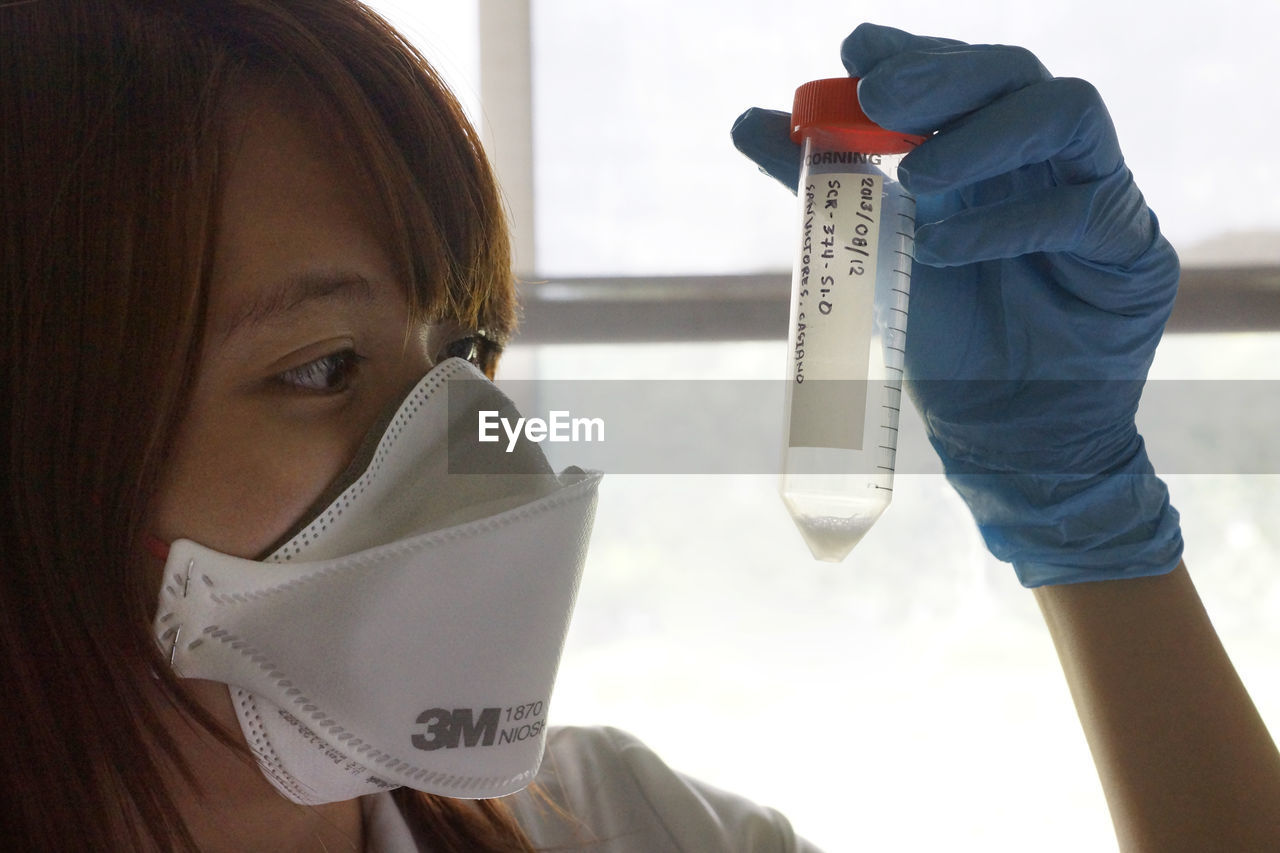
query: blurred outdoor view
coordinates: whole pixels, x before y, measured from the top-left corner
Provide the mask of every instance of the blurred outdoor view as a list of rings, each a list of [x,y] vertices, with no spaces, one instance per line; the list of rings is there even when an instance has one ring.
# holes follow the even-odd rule
[[[764,476],[605,476],[585,578],[553,705],[558,723],[611,724],[638,733],[677,769],[781,809],[803,835],[830,851],[955,849],[1075,851],[1115,849],[1105,802],[1053,650],[1031,594],[1019,586],[1010,567],[988,556],[967,511],[940,475],[898,475],[892,506],[842,565],[814,562],[778,499],[776,478]],[[1166,477],[1183,520],[1187,562],[1228,648],[1273,732],[1280,732],[1280,550],[1280,475],[1193,476]],[[531,359],[545,376],[727,379],[780,373],[786,354],[782,343],[541,347],[514,360]],[[1280,378],[1280,335],[1167,336],[1152,374],[1156,379]],[[902,446],[923,444],[919,419],[905,408]],[[1266,411],[1251,416],[1280,426],[1280,402],[1273,392]],[[1189,427],[1150,429],[1170,441],[1188,438]],[[899,467],[929,465],[900,457]]]

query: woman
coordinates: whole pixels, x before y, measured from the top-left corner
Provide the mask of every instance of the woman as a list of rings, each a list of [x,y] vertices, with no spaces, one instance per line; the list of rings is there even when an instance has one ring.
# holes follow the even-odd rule
[[[635,850],[667,844],[657,809],[637,810],[645,784],[696,809],[722,795],[682,783],[620,732],[567,730],[553,735],[540,785],[572,808],[598,812],[588,828],[543,795],[477,801],[527,784],[546,736],[543,694],[523,695],[500,731],[489,730],[491,708],[433,694],[450,664],[473,653],[456,645],[383,677],[400,638],[392,634],[376,660],[342,661],[354,638],[341,630],[322,638],[318,677],[373,675],[377,691],[363,703],[377,713],[401,683],[423,683],[400,743],[370,752],[328,720],[305,719],[276,676],[260,695],[191,676],[220,634],[189,630],[188,592],[227,583],[219,569],[290,548],[345,508],[322,498],[371,434],[441,436],[412,406],[461,355],[490,375],[515,313],[503,212],[490,169],[457,104],[419,56],[374,14],[343,1],[42,3],[1,6],[4,264],[4,505],[14,513],[3,537],[3,655],[14,690],[5,692],[5,840],[25,849],[364,849],[517,850],[624,835]],[[548,572],[567,582],[548,600],[560,623],[453,674],[462,689],[486,689],[538,667],[549,684],[572,597],[572,548],[535,570],[526,552],[500,587],[467,590],[468,576],[411,595],[414,640],[452,618],[460,632],[488,620],[494,632],[529,612]],[[453,491],[474,487],[486,508],[472,538],[431,543],[440,554],[460,541],[483,544],[508,528],[489,522],[535,506],[539,525],[523,551],[548,550],[548,501],[449,480],[417,490],[412,505],[437,505],[436,527],[459,521]],[[371,608],[374,628],[406,597],[385,592],[379,572],[349,595],[304,601],[277,593],[267,622],[322,629],[308,607],[333,606],[332,620]],[[742,811],[739,832],[783,835],[786,821],[725,798],[721,812]],[[489,603],[530,576],[540,582],[505,607]],[[542,470],[525,471],[519,488],[560,489]],[[676,833],[722,832],[685,814]],[[374,483],[421,474],[416,459]],[[173,557],[200,542],[200,566]],[[583,541],[581,512],[560,526]],[[433,770],[425,782],[400,766],[411,762]],[[329,693],[313,703],[332,708],[345,696]],[[404,783],[470,798],[423,794]],[[378,752],[405,750],[394,767]],[[252,564],[267,578],[285,569]]]
[[[504,800],[463,799],[401,787],[359,798],[308,797],[281,782],[224,682],[179,677],[176,667],[196,644],[154,627],[157,588],[168,585],[182,540],[197,542],[228,562],[270,555],[329,510],[330,490],[369,436],[383,436],[385,415],[452,356],[470,358],[489,375],[513,324],[514,298],[498,194],[474,133],[424,61],[378,18],[347,0],[220,0],[202,3],[39,0],[0,6],[0,126],[3,137],[3,361],[4,508],[10,517],[0,542],[4,691],[5,838],[25,849],[366,849],[523,850],[556,845],[616,849],[805,849],[779,816],[672,774],[639,744],[611,730],[555,732],[535,789]],[[1211,841],[1275,827],[1228,812],[1201,791],[1246,781],[1264,802],[1277,803],[1273,748],[1219,650],[1182,570],[1148,579],[1042,588],[1041,598],[1081,705],[1123,839],[1161,848],[1173,813]],[[427,710],[418,720],[416,750],[484,739],[479,718],[451,728]],[[1097,626],[1117,618],[1151,649],[1190,624],[1200,635],[1134,668],[1121,635]],[[1195,706],[1212,718],[1188,721],[1180,695],[1152,703],[1151,696],[1203,683]],[[890,55],[912,53],[884,33],[861,31]],[[369,762],[363,781],[401,772]]]

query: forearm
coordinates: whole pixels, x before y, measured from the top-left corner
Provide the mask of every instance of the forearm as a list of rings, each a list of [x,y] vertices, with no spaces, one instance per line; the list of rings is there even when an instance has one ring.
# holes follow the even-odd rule
[[[1183,564],[1175,572],[1159,577],[1042,587],[1034,591],[1053,638],[1104,789],[1122,850],[1280,850],[1280,754],[1219,641]]]

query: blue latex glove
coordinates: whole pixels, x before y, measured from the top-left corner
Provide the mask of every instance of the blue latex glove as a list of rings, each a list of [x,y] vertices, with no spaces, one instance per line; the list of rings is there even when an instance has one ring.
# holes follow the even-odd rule
[[[859,100],[870,119],[897,132],[935,135],[903,159],[900,181],[917,198],[917,231],[906,352],[906,384],[949,479],[968,505],[992,554],[1013,564],[1021,582],[1028,586],[1161,574],[1176,568],[1183,550],[1177,512],[1170,506],[1166,486],[1155,476],[1134,421],[1141,391],[1176,292],[1180,264],[1123,162],[1112,123],[1096,90],[1081,80],[1053,78],[1029,52],[1016,47],[972,45],[863,24],[843,42],[842,59],[851,75],[861,77]],[[755,109],[745,112],[733,126],[733,142],[765,171],[795,191],[800,149],[789,141],[789,114]]]

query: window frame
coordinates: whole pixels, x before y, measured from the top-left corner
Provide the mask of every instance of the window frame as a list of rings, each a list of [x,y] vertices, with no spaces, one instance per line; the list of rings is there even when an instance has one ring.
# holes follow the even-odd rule
[[[779,272],[748,275],[559,278],[521,285],[524,318],[517,341],[522,344],[555,344],[613,342],[677,342],[785,339],[790,296],[790,273]],[[1280,266],[1183,268],[1179,291],[1166,331],[1173,333],[1200,333],[1280,331]]]

